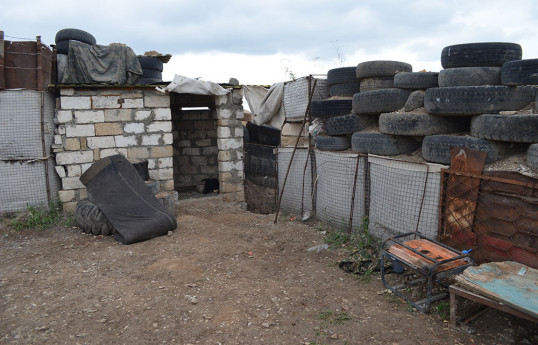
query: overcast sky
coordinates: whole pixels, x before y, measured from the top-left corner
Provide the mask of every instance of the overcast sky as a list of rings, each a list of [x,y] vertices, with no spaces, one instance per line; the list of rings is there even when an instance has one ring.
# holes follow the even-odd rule
[[[522,45],[524,59],[538,58],[538,0],[459,0],[447,1],[425,0],[323,0],[287,1],[275,0],[234,0],[220,1],[214,0],[104,1],[98,0],[86,1],[3,0],[0,15],[0,30],[4,30],[5,40],[33,39],[39,34],[45,44],[53,44],[56,31],[65,28],[78,28],[89,32],[95,36],[98,44],[125,43],[138,54],[153,50],[173,56],[164,71],[164,80],[171,80],[175,74],[218,82],[227,82],[230,77],[236,77],[243,84],[270,85],[276,82],[289,80],[292,74],[298,77],[314,74],[324,74],[331,68],[350,66],[369,60],[396,60],[411,63],[414,70],[439,71],[441,50],[448,45],[475,42],[513,42]]]

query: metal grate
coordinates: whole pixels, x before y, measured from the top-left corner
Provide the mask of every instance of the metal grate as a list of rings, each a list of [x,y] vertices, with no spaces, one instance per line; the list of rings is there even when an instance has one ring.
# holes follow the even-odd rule
[[[311,90],[313,86],[313,80],[309,83],[309,77],[303,77],[296,80],[286,83],[284,87],[284,95],[283,104],[286,118],[292,120],[303,119],[307,107],[309,102],[309,86]],[[326,79],[317,79],[317,81],[312,100],[322,100],[330,97],[328,85]]]
[[[60,188],[59,178],[55,171],[54,159],[50,157],[51,153],[51,146],[54,136],[54,97],[51,93],[26,90],[9,90],[0,92],[0,173],[2,177],[0,181],[0,212],[11,212],[24,210],[29,206],[47,206],[51,200],[57,198],[57,193]]]
[[[538,184],[535,179],[515,173],[503,172],[490,172],[480,175],[449,170],[442,170],[442,191],[440,214],[440,241],[460,250],[471,250],[478,263],[493,261],[516,261],[538,269]]]
[[[278,148],[278,168],[279,196],[284,185],[284,181],[288,167],[290,168],[289,174],[284,189],[280,206],[285,213],[303,216],[306,212],[311,212],[313,208],[312,185],[312,160],[307,148],[298,148],[294,156],[291,166],[290,162],[293,151],[293,148]]]

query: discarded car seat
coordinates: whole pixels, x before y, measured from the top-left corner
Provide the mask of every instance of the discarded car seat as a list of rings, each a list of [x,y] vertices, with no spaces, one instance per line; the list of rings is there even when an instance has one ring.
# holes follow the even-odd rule
[[[174,215],[170,214],[166,209],[157,199],[146,185],[136,170],[126,158],[120,155],[115,155],[96,161],[80,178],[81,182],[85,185],[96,203],[114,227],[114,238],[124,244],[130,244],[165,235],[170,231],[176,229],[177,223]]]

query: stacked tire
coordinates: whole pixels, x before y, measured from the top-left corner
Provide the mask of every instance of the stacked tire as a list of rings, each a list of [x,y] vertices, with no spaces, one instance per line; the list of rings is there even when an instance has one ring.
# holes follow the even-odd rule
[[[281,135],[281,131],[268,126],[263,125],[259,126],[249,122],[244,129],[244,139],[248,137],[248,140],[244,140],[244,155],[243,159],[245,178],[245,198],[248,210],[255,213],[268,214],[276,212],[276,197],[277,175],[276,148],[280,145]]]
[[[69,51],[70,41],[76,41],[84,43],[91,45],[95,45],[96,41],[95,37],[91,34],[85,31],[77,29],[71,28],[68,28],[57,31],[55,38],[55,42],[57,55],[57,82],[61,84],[65,70],[67,66],[67,55]]]
[[[450,164],[450,147],[465,147],[488,152],[486,163],[491,163],[503,158],[518,149],[517,143],[533,143],[538,141],[535,128],[538,128],[538,118],[532,115],[512,115],[535,101],[536,89],[525,84],[530,81],[527,77],[533,72],[518,74],[526,64],[521,62],[522,50],[518,44],[489,42],[461,44],[445,47],[441,54],[441,63],[444,69],[439,74],[439,88],[427,89],[424,98],[425,111],[432,117],[439,118],[451,117],[450,122],[470,123],[470,129],[463,132],[467,135],[429,135],[425,137],[422,146],[423,158],[428,161],[446,164]],[[505,69],[505,83],[501,80]]]
[[[161,83],[163,82],[162,77],[163,66],[163,62],[157,58],[148,56],[139,56],[138,58],[142,68],[143,74],[141,78],[137,82],[137,84],[142,85],[148,85]]]

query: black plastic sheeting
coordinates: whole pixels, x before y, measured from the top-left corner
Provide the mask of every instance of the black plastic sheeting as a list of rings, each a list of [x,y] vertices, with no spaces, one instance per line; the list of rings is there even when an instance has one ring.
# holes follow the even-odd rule
[[[136,83],[143,73],[142,68],[136,55],[130,47],[114,45],[110,46],[96,45],[90,45],[82,42],[74,41],[70,41],[67,66],[64,72],[63,78],[58,82],[64,84],[88,84],[95,83],[116,84],[123,85]]]
[[[80,178],[81,182],[86,186],[88,191],[92,196],[95,202],[114,227],[114,238],[125,245],[143,241],[164,235],[177,228],[177,222],[175,216],[170,214],[155,197],[131,163],[124,157],[120,155],[115,155],[96,161]]]

